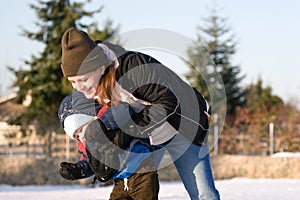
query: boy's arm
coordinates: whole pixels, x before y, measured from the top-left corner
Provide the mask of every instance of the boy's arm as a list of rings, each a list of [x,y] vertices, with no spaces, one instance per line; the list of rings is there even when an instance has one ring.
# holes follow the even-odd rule
[[[93,175],[94,174],[87,160],[87,155],[84,144],[80,142],[79,141],[77,145],[78,147],[78,151],[80,155],[81,153],[80,161],[76,162],[77,163],[61,162],[60,165],[60,169],[59,171],[62,177],[68,180],[75,180],[80,179],[87,178]]]
[[[60,163],[60,167],[61,167],[59,171],[62,177],[68,180],[76,180],[90,177],[91,176],[94,174],[89,165],[87,161],[83,160],[85,161],[79,161],[75,163],[63,162]]]

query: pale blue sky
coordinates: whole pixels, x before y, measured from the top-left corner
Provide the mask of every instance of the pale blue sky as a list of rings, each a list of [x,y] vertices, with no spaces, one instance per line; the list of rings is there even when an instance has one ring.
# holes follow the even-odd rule
[[[231,27],[238,43],[237,47],[237,51],[233,59],[233,63],[241,67],[242,74],[246,75],[244,82],[245,85],[256,81],[259,76],[263,79],[264,83],[272,87],[273,93],[278,95],[285,100],[289,100],[292,98],[300,99],[300,80],[298,77],[300,73],[300,61],[299,57],[300,35],[300,1],[296,0],[263,0],[242,1],[240,0],[216,0],[212,1],[202,0],[187,0],[183,1],[165,0],[140,1],[136,0],[119,1],[115,0],[104,1],[98,0],[92,0],[88,7],[100,5],[105,5],[101,14],[94,16],[101,26],[106,18],[111,18],[115,26],[120,25],[120,33],[128,32],[133,30],[147,28],[155,28],[171,30],[194,40],[197,33],[197,26],[203,24],[202,18],[208,16],[213,5],[217,5],[220,11],[220,15],[227,18],[227,25]],[[30,9],[28,4],[35,1],[24,0],[20,1],[14,0],[3,2],[0,8],[1,31],[0,34],[1,41],[0,58],[0,74],[1,81],[0,92],[4,93],[5,89],[12,78],[3,68],[8,65],[19,66],[22,64],[22,59],[30,59],[30,55],[35,54],[41,49],[41,45],[20,36],[21,31],[20,26],[32,30],[36,28],[34,24],[35,18],[35,13]],[[181,65],[173,70],[181,73],[187,70],[186,66]],[[161,55],[162,60],[171,57],[167,55]],[[163,60],[167,63],[172,65],[172,60]]]

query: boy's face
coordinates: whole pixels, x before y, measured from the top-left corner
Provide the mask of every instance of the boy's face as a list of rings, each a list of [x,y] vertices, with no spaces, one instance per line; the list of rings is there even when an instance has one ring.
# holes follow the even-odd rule
[[[68,79],[71,83],[74,89],[75,89],[78,91],[83,93],[86,97],[86,98],[90,99],[94,98],[94,97],[96,93],[100,78],[101,78],[105,71],[105,66],[101,66],[101,67],[94,71],[81,75],[68,77]]]
[[[82,126],[74,132],[74,138],[82,142],[83,143],[85,143],[85,136],[84,138],[85,131],[87,127],[93,120],[90,121],[86,123],[86,124]]]

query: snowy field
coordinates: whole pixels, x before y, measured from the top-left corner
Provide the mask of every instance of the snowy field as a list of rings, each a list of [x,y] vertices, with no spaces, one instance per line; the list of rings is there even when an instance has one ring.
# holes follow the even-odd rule
[[[286,200],[284,199],[293,200],[300,200],[300,179],[256,179],[234,178],[235,179],[223,180],[216,180],[216,186],[220,192],[222,200]],[[108,199],[112,186],[91,188],[80,185],[62,186],[18,186],[0,185],[0,199],[3,200],[63,200],[71,199],[82,200],[104,200]],[[161,200],[178,200],[189,199],[183,185],[179,182],[160,182],[160,192],[159,196]]]

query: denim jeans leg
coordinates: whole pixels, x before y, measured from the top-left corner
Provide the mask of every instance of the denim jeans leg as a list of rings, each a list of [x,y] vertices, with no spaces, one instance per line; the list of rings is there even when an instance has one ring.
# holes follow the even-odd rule
[[[177,135],[168,146],[168,150],[173,160],[178,172],[187,191],[189,195],[192,200],[204,199],[211,200],[216,200],[220,199],[219,193],[215,187],[214,181],[210,164],[209,151],[203,148],[207,147],[200,147],[190,143],[187,139],[180,135]]]
[[[154,151],[152,152],[152,156],[155,163],[155,164],[157,170],[161,168],[162,168],[161,164],[163,157],[166,152],[166,148],[163,147],[165,146],[159,145],[155,146],[154,147]]]

